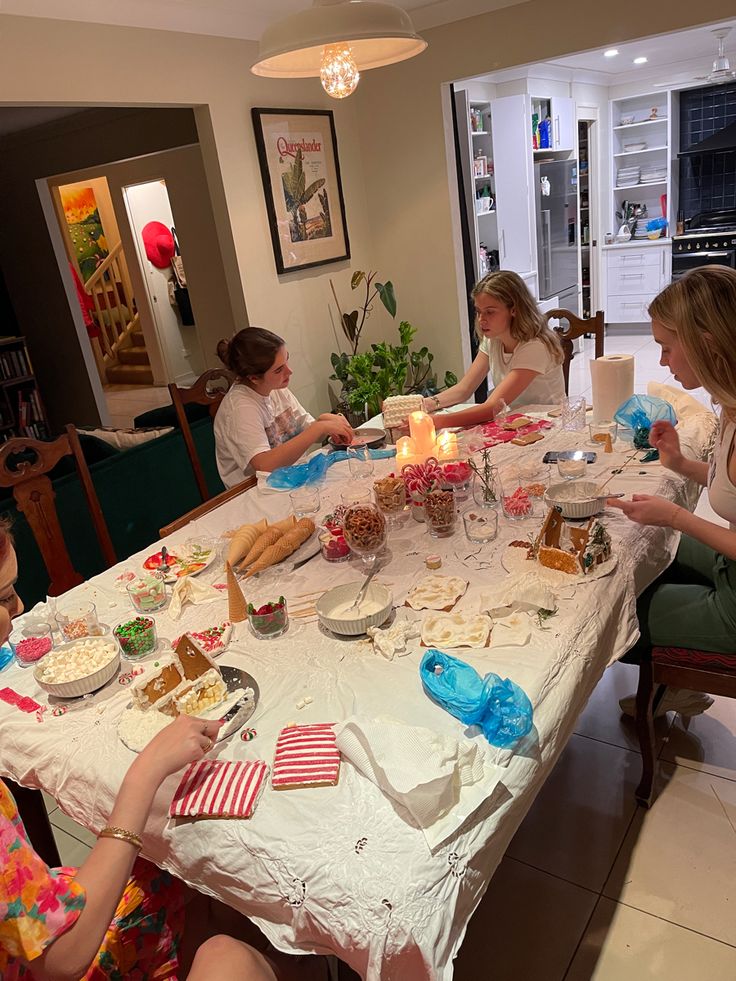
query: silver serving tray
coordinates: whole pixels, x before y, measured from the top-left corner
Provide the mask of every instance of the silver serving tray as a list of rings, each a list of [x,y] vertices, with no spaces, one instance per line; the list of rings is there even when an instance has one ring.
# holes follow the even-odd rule
[[[240,688],[246,689],[251,688],[254,694],[252,698],[244,696],[221,717],[224,721],[216,740],[218,742],[237,732],[253,715],[258,704],[260,695],[259,686],[253,677],[244,670],[230,666],[220,666],[219,669],[228,691],[233,692]]]

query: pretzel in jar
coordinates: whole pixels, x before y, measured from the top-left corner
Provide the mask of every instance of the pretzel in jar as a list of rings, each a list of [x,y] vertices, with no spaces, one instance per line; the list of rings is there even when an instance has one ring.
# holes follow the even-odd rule
[[[356,504],[348,509],[343,519],[343,534],[348,545],[355,551],[359,553],[377,552],[385,542],[386,530],[386,520],[380,510],[373,505],[365,504]]]

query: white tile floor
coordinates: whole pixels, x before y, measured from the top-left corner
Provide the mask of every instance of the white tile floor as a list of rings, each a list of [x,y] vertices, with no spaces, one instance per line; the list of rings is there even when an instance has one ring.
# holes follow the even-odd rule
[[[640,981],[659,978],[669,981],[734,981],[736,971],[736,700],[717,698],[711,710],[687,724],[672,714],[658,723],[660,767],[658,777],[659,795],[651,811],[637,808],[632,794],[641,768],[633,725],[619,715],[618,698],[635,688],[637,669],[620,663],[608,669],[577,722],[574,735],[518,831],[471,922],[456,964],[455,981]],[[648,333],[608,336],[605,350],[636,353],[639,392],[650,378],[665,382],[669,373],[658,365],[658,352]],[[49,798],[48,804],[63,862],[77,865],[88,851],[90,836],[66,817]],[[572,364],[571,395],[590,394],[588,359],[593,354],[587,349]]]
[[[151,409],[170,404],[170,396],[168,390],[165,386],[148,386],[108,385],[103,388],[110,416],[109,426],[115,428],[131,428],[135,417]]]

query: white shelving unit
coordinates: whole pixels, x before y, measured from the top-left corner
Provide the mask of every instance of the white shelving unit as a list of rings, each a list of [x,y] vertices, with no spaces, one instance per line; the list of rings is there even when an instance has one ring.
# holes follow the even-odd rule
[[[497,222],[493,146],[490,119],[490,102],[471,100],[463,89],[455,93],[457,124],[465,191],[465,201],[471,233],[473,250],[474,277],[477,282],[486,271],[481,254],[482,245],[490,253],[499,249]],[[481,121],[481,129],[473,128],[472,116]],[[476,173],[478,166],[482,172]]]
[[[677,95],[667,90],[661,90],[610,101],[611,122],[610,209],[610,227],[616,232],[622,223],[616,214],[622,211],[623,201],[632,201],[646,206],[648,219],[667,217],[669,236],[677,210],[677,180],[678,114]],[[628,166],[638,166],[642,168],[661,167],[665,169],[665,178],[656,181],[625,186],[619,185],[617,178],[618,171]],[[637,149],[626,149],[630,144],[645,144]],[[666,194],[664,214],[661,197]],[[633,119],[623,124],[621,119]]]

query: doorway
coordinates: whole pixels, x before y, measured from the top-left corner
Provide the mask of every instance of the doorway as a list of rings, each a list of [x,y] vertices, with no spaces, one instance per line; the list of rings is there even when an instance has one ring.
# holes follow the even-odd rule
[[[599,281],[599,243],[600,239],[598,202],[601,191],[599,184],[600,167],[599,150],[599,123],[597,107],[589,107],[578,105],[577,112],[578,173],[579,199],[580,285],[580,315],[587,320],[599,307],[600,298]]]
[[[186,283],[183,258],[180,254],[175,222],[165,178],[122,186],[122,192],[154,325],[166,377],[180,385],[191,385],[204,370],[204,358]]]

